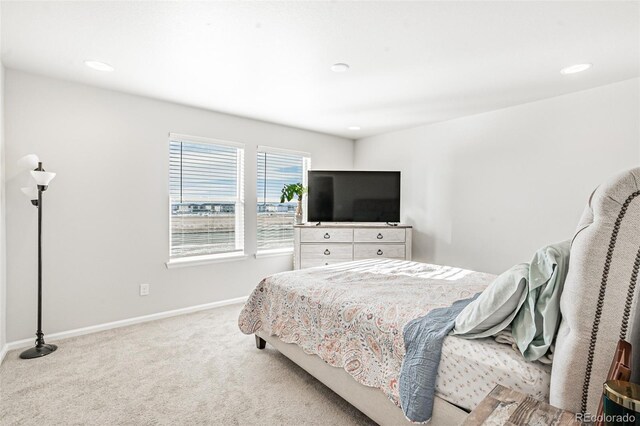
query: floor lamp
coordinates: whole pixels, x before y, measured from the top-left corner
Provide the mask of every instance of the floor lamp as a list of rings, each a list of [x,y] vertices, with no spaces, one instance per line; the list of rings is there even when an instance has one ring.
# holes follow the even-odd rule
[[[47,188],[49,184],[56,174],[44,170],[40,161],[36,155],[31,154],[24,157],[19,161],[19,165],[25,169],[31,169],[30,173],[36,185],[27,187],[21,189],[24,194],[30,198],[32,204],[38,209],[38,305],[37,328],[35,346],[21,353],[19,358],[26,359],[31,359],[45,356],[55,351],[58,346],[51,344],[46,344],[44,340],[44,334],[42,330],[42,235],[43,193]]]

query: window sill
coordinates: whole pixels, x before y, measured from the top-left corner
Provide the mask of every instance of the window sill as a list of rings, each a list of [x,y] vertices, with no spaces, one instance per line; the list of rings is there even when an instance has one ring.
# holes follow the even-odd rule
[[[218,263],[235,261],[247,259],[249,257],[243,252],[231,252],[233,253],[228,253],[212,255],[188,257],[173,259],[165,263],[167,269],[187,267]]]
[[[293,248],[287,248],[283,249],[280,249],[264,250],[256,253],[254,256],[257,259],[262,258],[266,258],[280,256],[289,256],[293,255]]]

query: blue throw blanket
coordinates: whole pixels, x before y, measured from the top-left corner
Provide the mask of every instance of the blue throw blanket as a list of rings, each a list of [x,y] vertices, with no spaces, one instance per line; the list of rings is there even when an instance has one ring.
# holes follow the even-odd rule
[[[411,421],[423,423],[429,421],[432,415],[435,392],[435,383],[444,339],[454,326],[456,317],[466,306],[477,298],[480,292],[471,298],[457,301],[450,307],[434,309],[425,316],[411,321],[404,328],[403,332],[406,354],[402,366],[399,381],[399,393],[401,406],[406,417]]]

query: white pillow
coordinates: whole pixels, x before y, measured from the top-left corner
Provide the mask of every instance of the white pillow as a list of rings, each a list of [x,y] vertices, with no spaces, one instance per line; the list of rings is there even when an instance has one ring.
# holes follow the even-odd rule
[[[527,281],[529,274],[529,263],[523,263],[514,266],[496,278],[496,280],[487,287],[476,300],[466,306],[456,319],[454,328],[451,334],[470,339],[482,338],[491,336],[506,328],[512,321],[523,304],[527,295]]]

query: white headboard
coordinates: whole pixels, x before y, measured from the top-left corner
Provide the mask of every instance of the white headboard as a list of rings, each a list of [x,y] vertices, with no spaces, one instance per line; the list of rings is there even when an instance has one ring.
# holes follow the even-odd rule
[[[595,414],[602,394],[602,387],[609,369],[618,340],[623,335],[633,346],[636,370],[640,368],[640,315],[635,313],[638,309],[638,296],[640,284],[636,286],[640,264],[640,168],[635,168],[611,179],[596,189],[590,199],[572,243],[569,268],[560,304],[562,319],[557,337],[551,379],[550,404],[575,412]],[[628,321],[628,329],[623,325]]]

